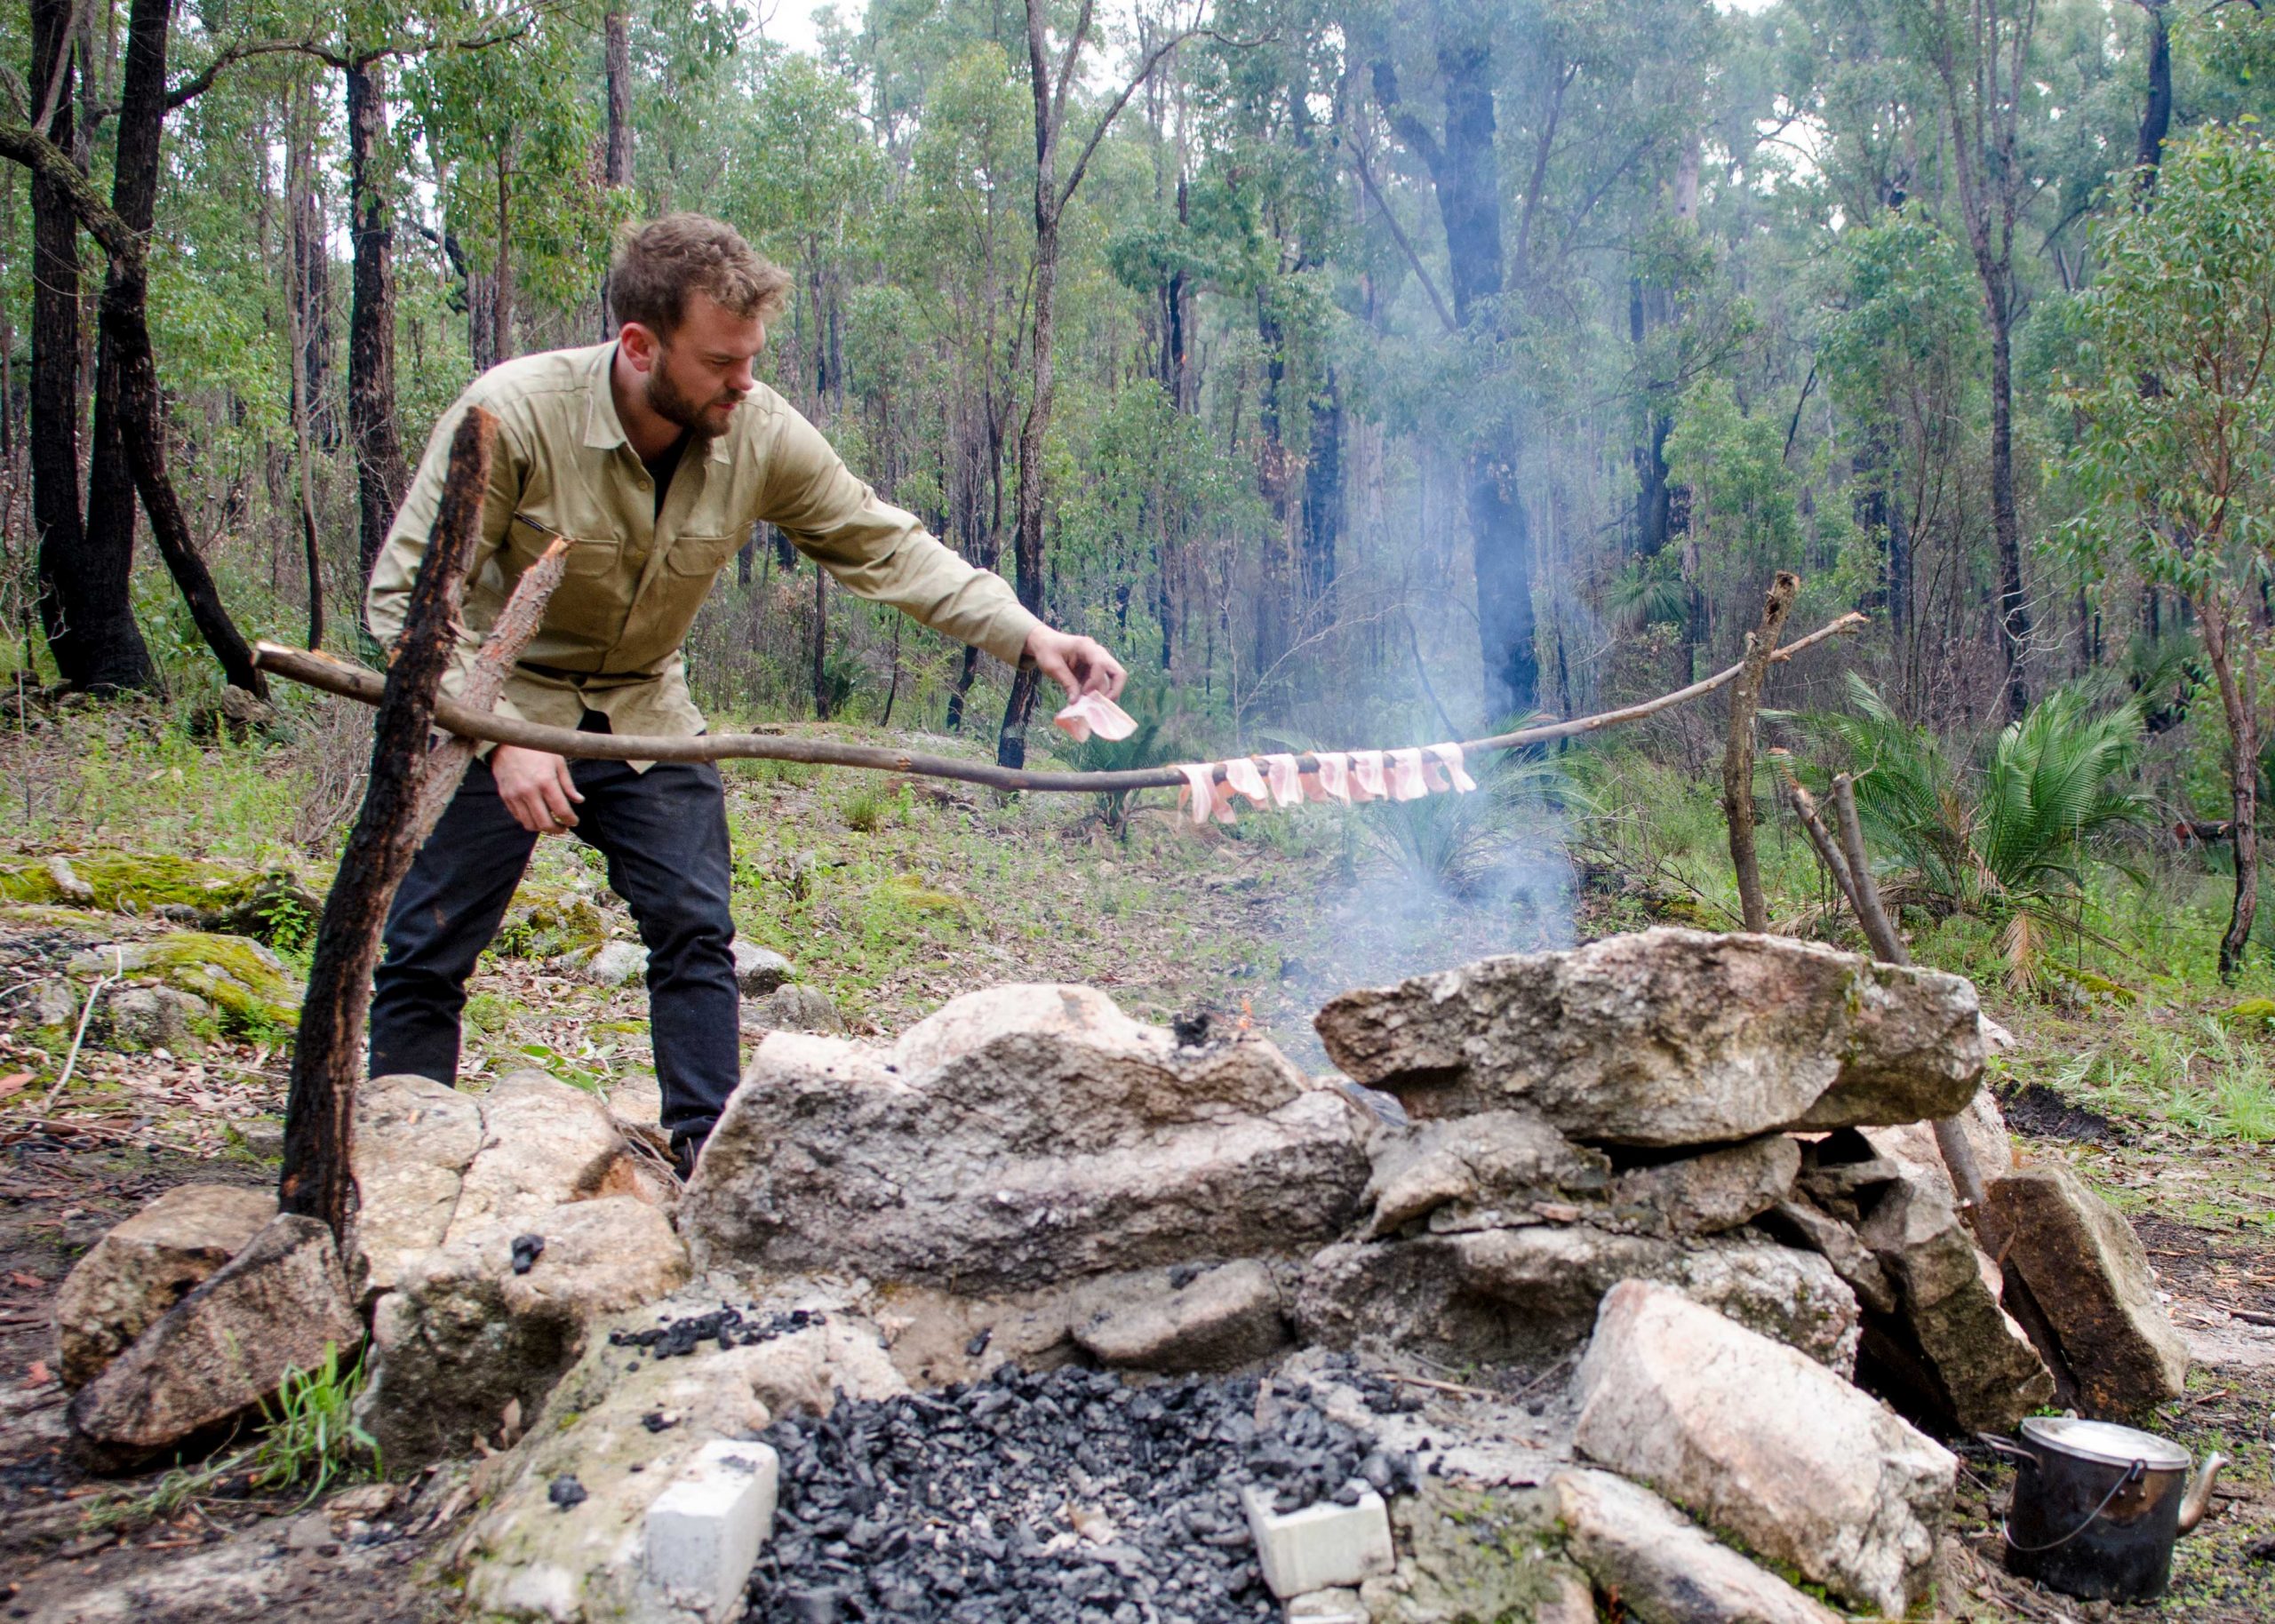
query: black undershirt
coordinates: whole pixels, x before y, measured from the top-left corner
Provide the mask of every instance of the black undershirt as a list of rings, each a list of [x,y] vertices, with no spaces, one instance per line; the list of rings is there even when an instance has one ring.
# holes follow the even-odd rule
[[[655,516],[659,518],[672,481],[691,436],[684,432],[654,458],[643,458],[643,465],[651,474],[654,487]]]

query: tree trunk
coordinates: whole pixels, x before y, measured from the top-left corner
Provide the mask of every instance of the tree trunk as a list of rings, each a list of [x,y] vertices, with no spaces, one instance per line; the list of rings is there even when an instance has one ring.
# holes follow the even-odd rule
[[[1986,283],[1986,302],[1992,309],[1992,498],[1994,532],[2000,574],[2000,645],[2007,673],[2006,698],[2009,720],[2019,720],[2029,709],[2029,694],[2024,662],[2032,629],[2024,581],[2015,479],[2012,414],[2011,319],[2003,291],[2006,279],[2001,277],[1995,287]]]
[[[1394,71],[1387,60],[1377,60],[1372,69],[1377,96],[1400,138],[1421,155],[1431,171],[1446,241],[1456,322],[1466,330],[1481,321],[1499,324],[1497,312],[1478,307],[1497,299],[1504,288],[1502,224],[1490,36],[1484,24],[1465,25],[1458,36],[1449,37],[1446,8],[1440,7],[1436,62],[1447,114],[1442,144],[1401,102]],[[1533,604],[1534,547],[1528,515],[1513,486],[1519,448],[1514,429],[1505,423],[1489,429],[1470,450],[1465,492],[1473,536],[1485,703],[1490,716],[1528,713],[1537,705],[1538,683]]]
[[[1264,376],[1259,407],[1258,490],[1265,509],[1265,524],[1253,613],[1254,647],[1250,652],[1258,691],[1253,695],[1268,715],[1285,710],[1265,689],[1285,692],[1284,676],[1277,669],[1293,644],[1293,516],[1290,511],[1290,478],[1282,422],[1286,367],[1285,331],[1261,292],[1257,299],[1257,328],[1264,361]]]
[[[384,63],[375,60],[362,66],[350,65],[345,72],[350,161],[350,228],[354,259],[348,354],[348,427],[355,450],[359,513],[360,581],[368,581],[410,478],[395,419],[395,299],[392,254],[394,227],[387,164],[382,151],[386,139]]]
[[[436,695],[454,653],[461,581],[477,539],[496,419],[477,408],[464,417],[453,442],[449,475],[429,546],[414,585],[403,634],[394,651],[376,723],[366,793],[321,917],[292,1063],[279,1198],[282,1211],[322,1218],[339,1234],[351,1214],[355,1191],[350,1163],[353,1108],[379,935],[389,905],[417,851],[420,781],[426,769]]]
[[[130,12],[125,70],[116,131],[112,206],[127,227],[147,240],[154,224],[165,107],[165,64],[171,6],[161,0],[138,0]],[[99,335],[88,478],[87,546],[92,553],[131,561],[136,529],[136,490],[122,433],[118,359],[112,333],[106,328]]]
[[[307,593],[307,646],[313,650],[322,647],[324,627],[323,578],[312,463],[315,406],[324,349],[323,296],[311,279],[328,276],[320,213],[311,186],[308,123],[314,109],[302,107],[287,151],[287,211],[291,223],[287,275],[290,365],[290,416],[294,442],[297,506],[301,529]]]
[[[603,15],[606,112],[603,179],[610,188],[628,188],[633,183],[633,130],[631,114],[631,71],[627,18],[622,9],[611,9]],[[602,291],[603,340],[614,338],[618,329],[609,280],[604,275]]]
[[[2260,743],[2256,705],[2243,685],[2253,663],[2249,649],[2236,650],[2231,641],[2232,621],[2223,602],[2213,601],[2196,604],[2204,646],[2220,693],[2229,737],[2227,763],[2231,790],[2231,834],[2234,860],[2234,892],[2231,919],[2218,947],[2218,970],[2223,980],[2232,983],[2240,974],[2255,916],[2258,856],[2256,843],[2256,786]],[[2246,672],[2238,671],[2239,655]]]
[[[2136,152],[2137,184],[2143,192],[2153,187],[2173,115],[2173,80],[2167,0],[2143,0],[2151,28],[2148,58],[2146,94]]]
[[[491,326],[491,365],[501,363],[514,356],[513,325],[515,293],[511,257],[511,158],[507,151],[500,149],[496,165],[496,248],[490,309]]]
[[[34,170],[30,187],[34,243],[28,444],[43,627],[61,677],[71,687],[100,693],[154,687],[156,674],[132,613],[131,595],[132,492],[124,535],[115,522],[108,531],[108,547],[96,547],[82,519],[78,447],[83,343],[77,217],[68,191],[58,179]],[[52,131],[55,146],[68,152],[75,144],[70,0],[31,0],[32,83],[36,96],[61,73]]]
[[[1771,657],[1800,584],[1797,576],[1780,570],[1768,591],[1759,627],[1750,640],[1739,677],[1731,686],[1730,712],[1722,773],[1723,807],[1745,930],[1759,934],[1768,930],[1768,918],[1754,839],[1753,768],[1755,720]]]
[[[1303,502],[1301,562],[1304,601],[1308,609],[1327,602],[1337,578],[1337,550],[1343,519],[1342,443],[1345,420],[1337,377],[1331,366],[1327,371],[1323,390],[1311,403],[1309,454],[1305,468]]]

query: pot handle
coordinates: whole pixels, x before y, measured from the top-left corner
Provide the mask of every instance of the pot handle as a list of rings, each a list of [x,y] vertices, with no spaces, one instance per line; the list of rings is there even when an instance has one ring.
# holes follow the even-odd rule
[[[1998,1454],[2014,1462],[2018,1469],[2036,1469],[2040,1463],[2038,1458],[2032,1451],[2001,1436],[1988,1432],[1977,1432],[1977,1441]]]
[[[2009,1522],[2002,1522],[2001,1533],[2010,1549],[2028,1554],[2040,1554],[2066,1544],[2086,1532],[2123,1490],[2144,1477],[2147,1469],[2144,1461],[2136,1460],[2112,1486],[2092,1511],[2071,1532],[2050,1542],[2034,1546],[2022,1546],[2013,1540]]]

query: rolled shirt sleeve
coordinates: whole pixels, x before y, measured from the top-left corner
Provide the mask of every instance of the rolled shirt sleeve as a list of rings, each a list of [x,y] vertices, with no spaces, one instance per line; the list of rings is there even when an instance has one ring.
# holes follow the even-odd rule
[[[885,502],[850,473],[819,431],[786,402],[757,518],[773,523],[857,596],[889,604],[944,635],[978,647],[1010,665],[1020,663],[1030,633],[1042,623],[1022,605],[1003,578],[971,565],[927,531],[912,513]]]

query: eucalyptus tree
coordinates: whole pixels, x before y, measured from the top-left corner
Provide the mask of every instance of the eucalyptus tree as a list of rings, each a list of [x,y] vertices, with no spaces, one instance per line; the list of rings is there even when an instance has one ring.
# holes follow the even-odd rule
[[[2068,537],[2085,565],[2104,574],[2119,560],[2145,579],[2178,592],[2191,604],[2222,703],[2230,790],[2235,896],[2217,959],[2223,978],[2239,973],[2256,910],[2258,785],[2271,647],[2263,593],[2275,555],[2275,378],[2265,364],[2275,349],[2275,152],[2255,130],[2212,127],[2166,143],[2153,210],[2114,210],[2097,241],[2098,274],[2081,299],[2088,370],[2071,380],[2070,394],[2084,425],[2070,470],[2094,498]]]

